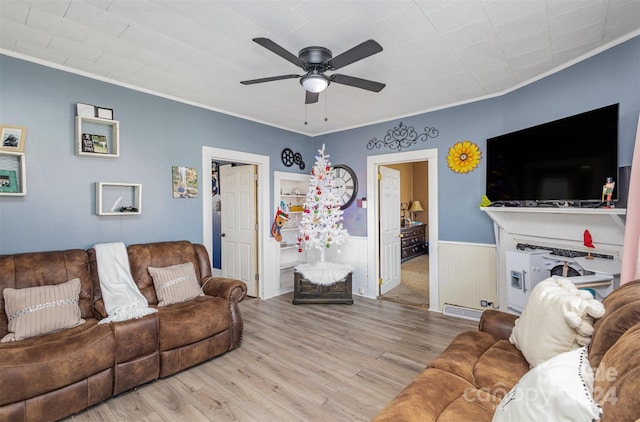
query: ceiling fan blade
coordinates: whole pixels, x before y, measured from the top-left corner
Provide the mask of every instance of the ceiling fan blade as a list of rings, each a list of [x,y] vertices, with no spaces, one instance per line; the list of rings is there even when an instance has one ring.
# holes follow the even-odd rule
[[[301,75],[291,74],[287,74],[289,75],[285,75],[270,77],[255,79],[242,81],[239,83],[246,85],[268,82],[286,79],[299,78],[300,76]]]
[[[331,59],[327,63],[333,71],[350,64],[375,54],[383,50],[382,46],[374,40],[370,39]]]
[[[305,63],[298,57],[271,40],[267,38],[254,38],[253,41],[264,47],[285,59],[297,66],[304,67]]]
[[[355,87],[375,92],[380,92],[386,85],[382,83],[346,75],[336,74],[330,75],[330,80],[336,83]]]
[[[306,90],[305,104],[310,104],[318,102],[319,94],[320,93],[314,93],[307,91]]]

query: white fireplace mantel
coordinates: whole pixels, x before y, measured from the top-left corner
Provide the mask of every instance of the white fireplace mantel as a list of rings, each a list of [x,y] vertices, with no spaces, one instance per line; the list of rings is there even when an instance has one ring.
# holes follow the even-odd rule
[[[531,207],[482,207],[481,209],[488,214],[500,231],[517,238],[530,239],[524,241],[530,243],[538,239],[546,246],[566,245],[561,247],[577,250],[586,250],[583,244],[583,235],[585,230],[590,230],[595,246],[594,252],[600,250],[604,253],[616,255],[621,251],[624,235],[626,209],[620,208],[553,208]]]
[[[589,230],[595,248],[591,249],[591,253],[609,255],[615,260],[621,261],[626,217],[626,209],[620,208],[520,207],[480,207],[493,220],[496,240],[498,282],[497,291],[501,309],[506,302],[506,250],[515,250],[517,244],[523,244],[587,252],[584,242],[584,231]]]

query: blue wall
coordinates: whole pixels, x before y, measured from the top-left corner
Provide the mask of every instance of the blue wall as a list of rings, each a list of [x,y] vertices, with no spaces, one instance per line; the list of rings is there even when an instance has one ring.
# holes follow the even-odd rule
[[[627,166],[631,164],[640,107],[640,37],[636,37],[622,44],[529,85],[499,97],[406,118],[314,138],[314,144],[324,142],[332,155],[333,163],[341,162],[335,157],[349,157],[341,160],[351,164],[361,182],[358,197],[366,197],[366,155],[398,152],[387,149],[366,150],[367,143],[372,137],[383,138],[387,131],[402,122],[420,132],[426,125],[439,129],[438,137],[402,150],[407,151],[429,148],[438,148],[438,176],[439,240],[485,243],[495,243],[492,221],[477,207],[485,190],[485,168],[483,160],[475,170],[466,174],[458,174],[448,169],[446,158],[449,148],[459,141],[468,140],[476,143],[483,152],[488,138],[615,103],[620,103],[619,142],[618,148],[619,166]],[[345,223],[351,235],[366,235],[366,210],[351,207],[345,213]],[[525,145],[523,154],[529,148],[536,148],[536,145]]]
[[[131,243],[184,239],[202,243],[202,195],[211,193],[210,175],[202,175],[202,145],[270,156],[272,170],[289,170],[280,161],[280,153],[285,146],[311,156],[311,143],[309,137],[105,83],[88,78],[0,55],[0,123],[28,127],[25,152],[27,171],[27,195],[22,197],[0,196],[0,253],[90,247],[99,242],[121,241]],[[114,118],[120,122],[120,158],[81,157],[74,155],[76,102],[93,104],[114,109]],[[95,194],[94,185],[96,181],[142,183],[143,210],[141,215],[117,216],[96,216],[94,202]],[[196,167],[199,171],[199,195],[197,199],[172,199],[171,166]]]
[[[419,132],[426,126],[433,126],[440,132],[438,137],[407,149],[438,148],[439,182],[438,197],[441,240],[484,243],[494,243],[492,222],[477,208],[484,191],[484,163],[469,174],[457,174],[449,170],[446,163],[447,150],[457,141],[468,140],[477,143],[483,152],[487,138],[613,103],[620,102],[619,165],[630,166],[640,105],[640,36],[539,81],[500,97],[351,130],[311,138],[238,118],[157,97],[5,56],[0,55],[0,123],[8,125],[27,126],[26,155],[28,189],[25,197],[0,196],[0,253],[89,247],[98,242],[121,241],[128,243],[180,239],[202,242],[202,194],[210,194],[210,181],[201,168],[201,149],[203,145],[270,156],[272,171],[296,171],[281,164],[280,153],[285,146],[301,152],[310,171],[316,151],[325,142],[333,164],[346,163],[356,171],[360,182],[358,197],[366,197],[366,156],[396,152],[379,148],[370,152],[365,146],[372,137],[382,138],[388,130],[402,122]],[[120,121],[121,151],[118,159],[79,157],[74,154],[74,115],[77,101],[112,108],[116,119]],[[143,183],[143,212],[141,216],[101,217],[95,216],[94,185],[97,181]],[[199,199],[172,199],[171,194],[171,168],[175,165],[199,168]],[[366,236],[366,210],[352,206],[345,213],[345,225],[351,235]]]

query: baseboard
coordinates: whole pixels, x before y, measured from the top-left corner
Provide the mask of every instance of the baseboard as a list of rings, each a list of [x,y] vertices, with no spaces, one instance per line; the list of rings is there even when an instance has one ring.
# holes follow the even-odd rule
[[[475,321],[479,321],[483,311],[470,308],[445,303],[443,309],[443,314],[445,315],[457,317],[461,318]]]

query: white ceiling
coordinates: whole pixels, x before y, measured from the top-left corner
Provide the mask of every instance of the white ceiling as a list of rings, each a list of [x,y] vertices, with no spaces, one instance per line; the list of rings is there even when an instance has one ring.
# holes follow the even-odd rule
[[[502,94],[534,81],[640,34],[640,0],[373,0],[369,1],[287,0],[38,0],[26,1],[0,0],[0,53],[29,60],[308,135],[317,135],[407,116]],[[246,86],[239,81],[293,73],[302,74],[301,69],[252,41],[256,37],[269,38],[297,56],[299,49],[316,44],[330,49],[335,56],[370,38],[382,44],[384,51],[340,69],[339,73],[385,83],[385,87],[379,94],[339,84],[331,84],[316,104],[304,106],[304,90],[295,78]]]

